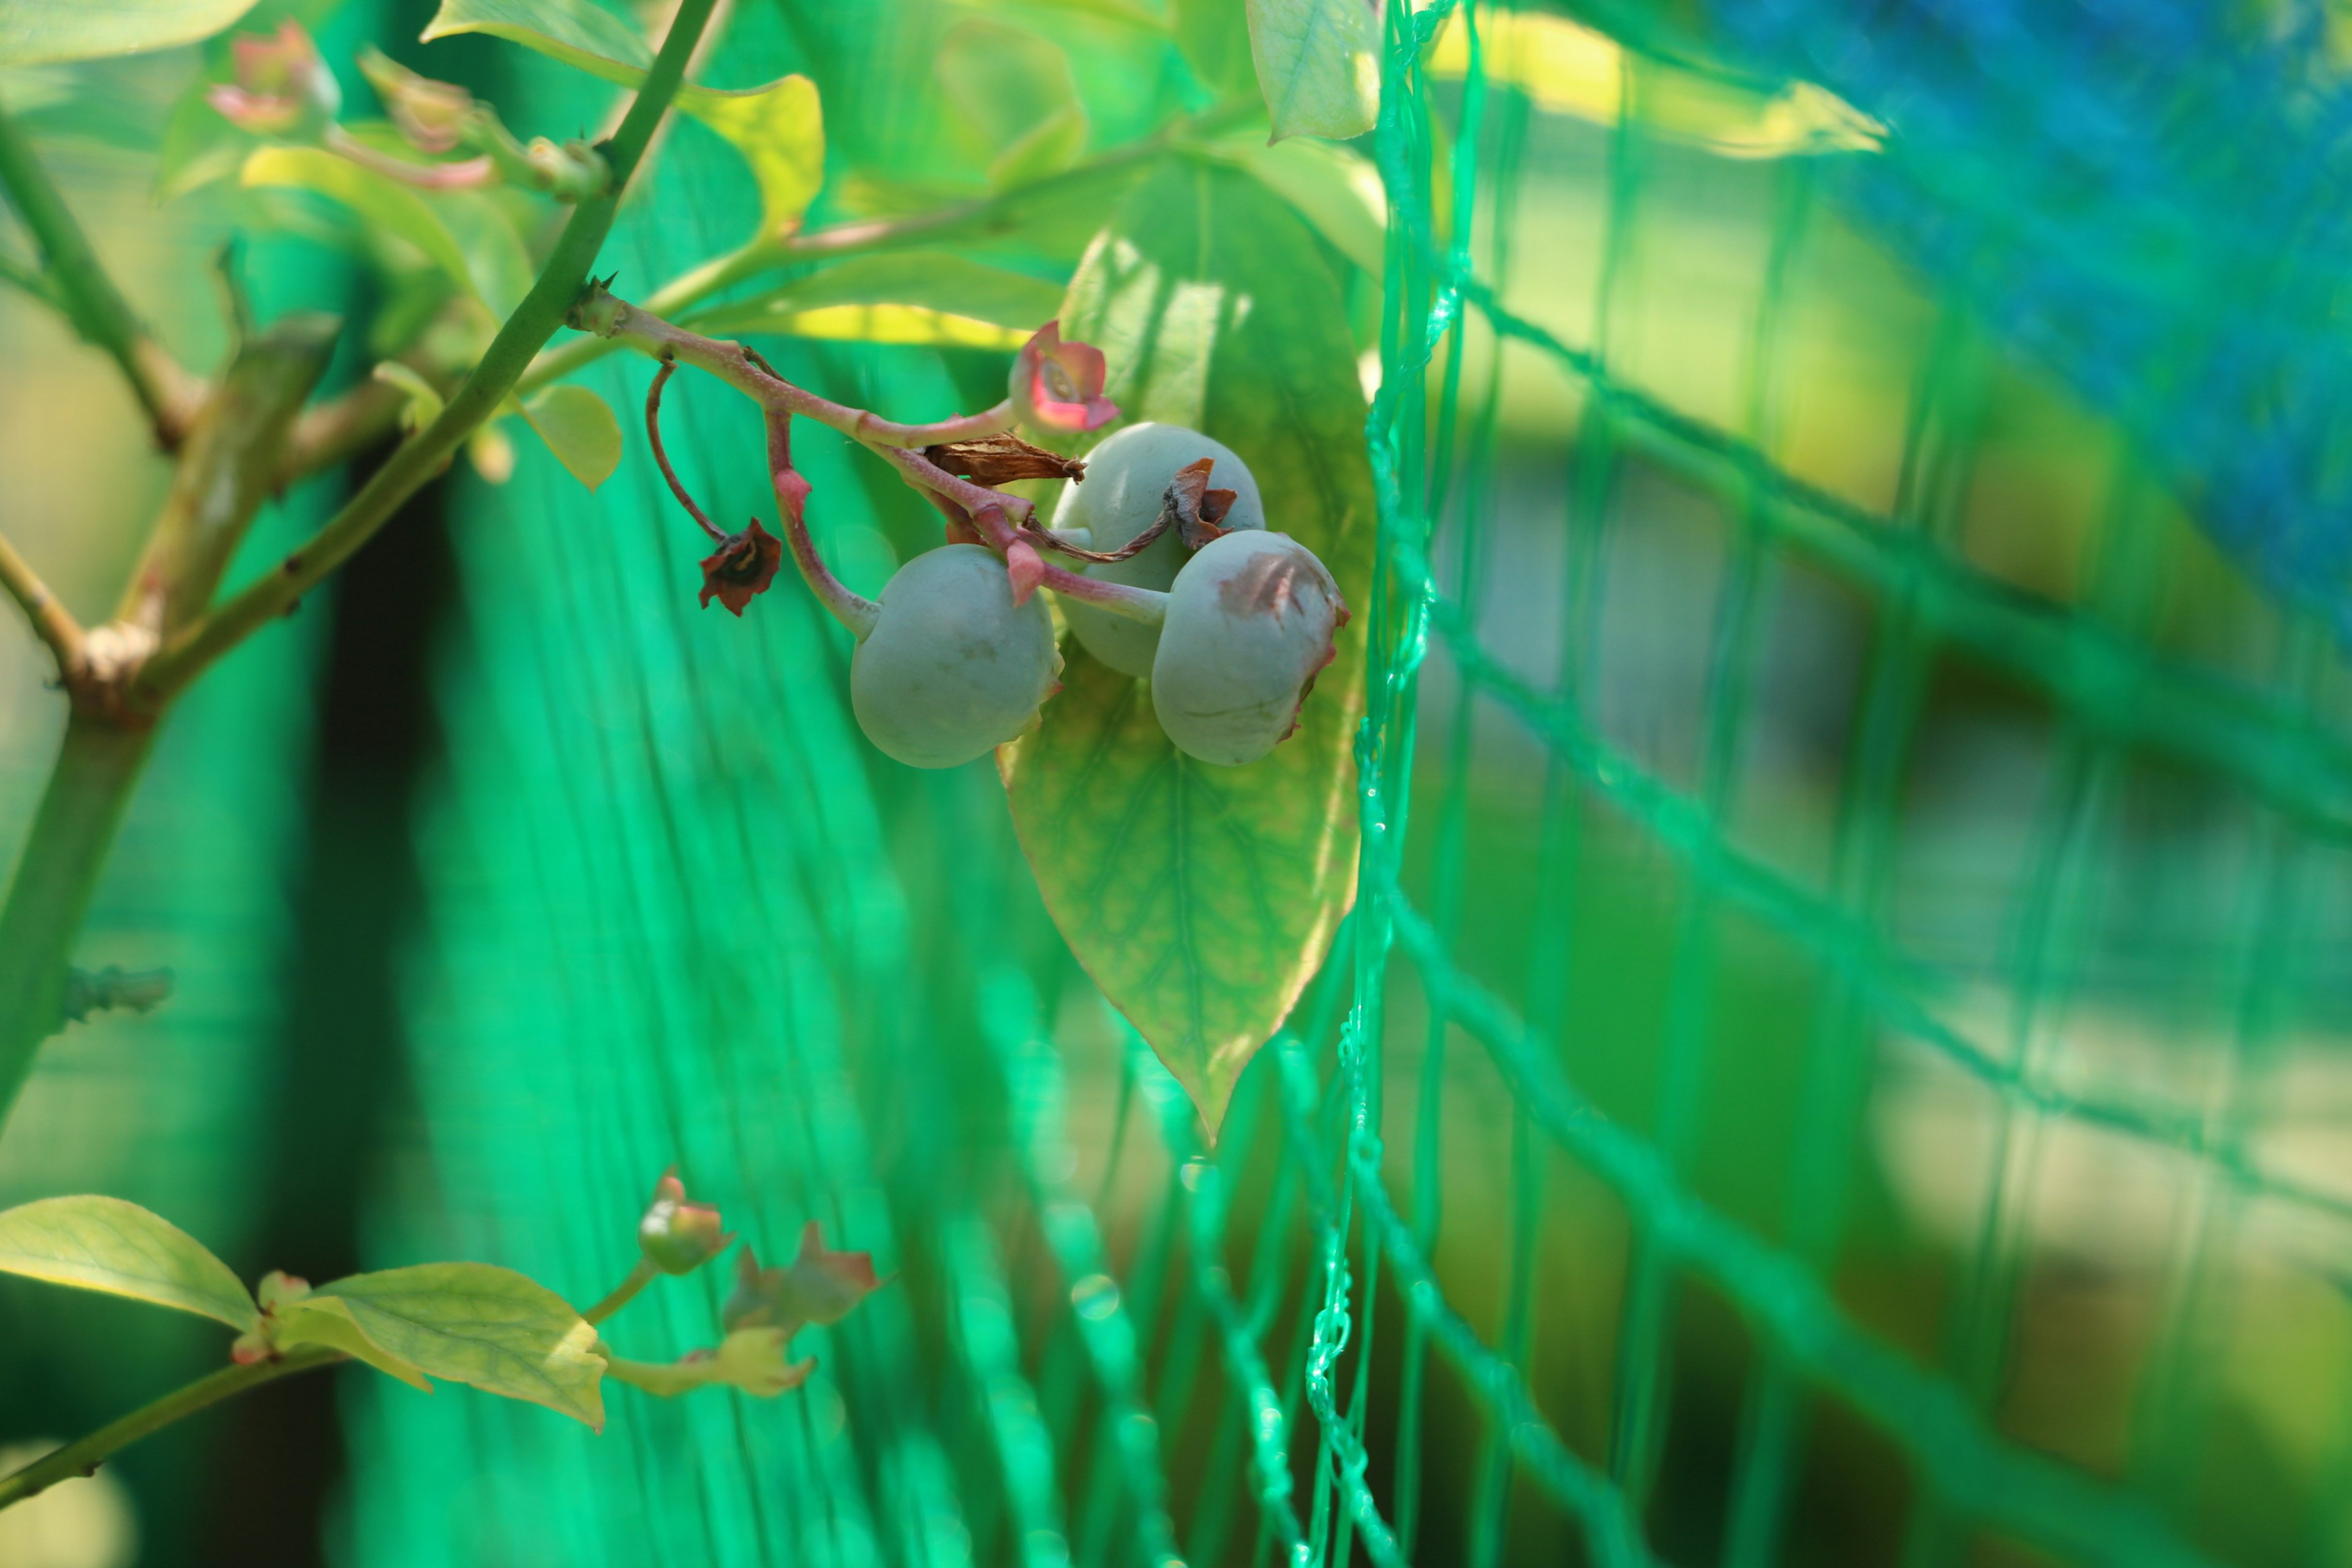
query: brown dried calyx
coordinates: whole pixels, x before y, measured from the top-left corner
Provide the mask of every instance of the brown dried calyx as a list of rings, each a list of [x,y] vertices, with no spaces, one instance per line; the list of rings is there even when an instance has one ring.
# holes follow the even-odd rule
[[[1229,531],[1219,525],[1237,500],[1236,490],[1209,488],[1208,482],[1215,459],[1204,457],[1180,469],[1166,490],[1162,527],[1172,511],[1172,521],[1185,548],[1196,551]]]
[[[1083,481],[1086,466],[1083,460],[1068,458],[1024,441],[1008,433],[925,447],[925,456],[940,469],[992,489],[1014,480],[1035,479],[1066,479]]]

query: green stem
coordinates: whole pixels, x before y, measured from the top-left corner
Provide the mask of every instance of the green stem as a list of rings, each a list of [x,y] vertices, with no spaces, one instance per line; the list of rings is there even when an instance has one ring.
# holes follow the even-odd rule
[[[0,1510],[26,1500],[60,1481],[93,1474],[102,1461],[134,1442],[226,1398],[284,1376],[346,1359],[341,1352],[319,1346],[303,1346],[274,1360],[226,1367],[196,1380],[0,1479]]]
[[[192,381],[149,334],[103,267],[76,219],[10,116],[0,110],[0,182],[39,248],[55,296],[79,333],[113,357],[146,414],[161,446],[175,449],[202,395]]]
[[[614,177],[607,192],[577,205],[532,289],[499,332],[483,358],[432,425],[402,447],[318,534],[183,635],[169,640],[140,676],[139,695],[152,704],[167,700],[250,634],[279,616],[368,540],[413,493],[444,467],[467,437],[496,413],[581,293],[616,214],[620,200],[682,78],[688,61],[708,22],[716,0],[683,0],[668,35],[623,124],[604,151]]]
[[[656,1277],[657,1270],[649,1259],[641,1258],[627,1277],[604,1298],[583,1313],[583,1320],[593,1325],[601,1324],[614,1315],[632,1300]]]
[[[79,709],[69,719],[64,742],[0,912],[0,1126],[4,1123],[40,1043],[61,1026],[68,962],[106,855],[152,744],[152,727],[125,725]]]

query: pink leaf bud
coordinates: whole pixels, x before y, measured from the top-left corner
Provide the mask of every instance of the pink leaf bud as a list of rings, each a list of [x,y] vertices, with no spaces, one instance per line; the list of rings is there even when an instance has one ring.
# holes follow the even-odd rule
[[[214,86],[205,96],[212,106],[239,128],[256,134],[300,141],[317,141],[332,122],[341,106],[341,89],[304,28],[289,19],[272,37],[240,36],[232,40],[235,82]]]

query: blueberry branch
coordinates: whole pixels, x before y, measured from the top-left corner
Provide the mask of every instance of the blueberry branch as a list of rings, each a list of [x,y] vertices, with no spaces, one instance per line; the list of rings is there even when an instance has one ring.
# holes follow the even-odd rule
[[[804,582],[824,606],[855,636],[861,639],[872,630],[880,614],[880,605],[855,593],[832,574],[818,552],[804,519],[805,483],[792,467],[790,453],[790,413],[772,405],[765,409],[769,468],[788,548]]]
[[[0,535],[0,583],[24,613],[32,628],[56,657],[61,680],[71,681],[83,663],[85,630],[5,538]]]
[[[618,210],[620,200],[673,96],[717,0],[682,0],[667,37],[618,131],[603,151],[612,178],[605,190],[576,205],[535,284],[437,418],[399,449],[328,524],[270,573],[225,603],[151,659],[141,675],[141,694],[151,703],[165,702],[256,630],[278,617],[373,535],[405,500],[445,466],[462,443],[501,407],[535,356],[577,300]]]
[[[712,540],[725,540],[726,532],[716,525],[695,501],[677,475],[667,457],[659,429],[659,409],[663,389],[676,368],[675,360],[664,360],[650,385],[646,399],[645,418],[649,446],[661,473],[676,499]]]

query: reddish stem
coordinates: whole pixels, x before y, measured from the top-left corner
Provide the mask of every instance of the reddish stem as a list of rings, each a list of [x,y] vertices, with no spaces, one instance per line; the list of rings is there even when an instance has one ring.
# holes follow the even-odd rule
[[[804,508],[808,486],[793,467],[790,447],[790,411],[771,405],[765,409],[769,467],[787,547],[805,583],[823,605],[861,641],[871,632],[879,616],[880,605],[852,591],[830,572],[818,552],[805,521]]]
[[[662,474],[677,500],[713,541],[724,541],[729,535],[713,523],[694,500],[676,474],[665,450],[658,422],[660,401],[665,384],[677,367],[674,361],[664,360],[649,388],[646,406],[646,421],[649,445]]]
[[[484,188],[498,182],[493,161],[487,154],[457,163],[419,164],[387,154],[346,132],[341,126],[330,126],[326,140],[326,148],[355,164],[416,189],[437,191]]]

